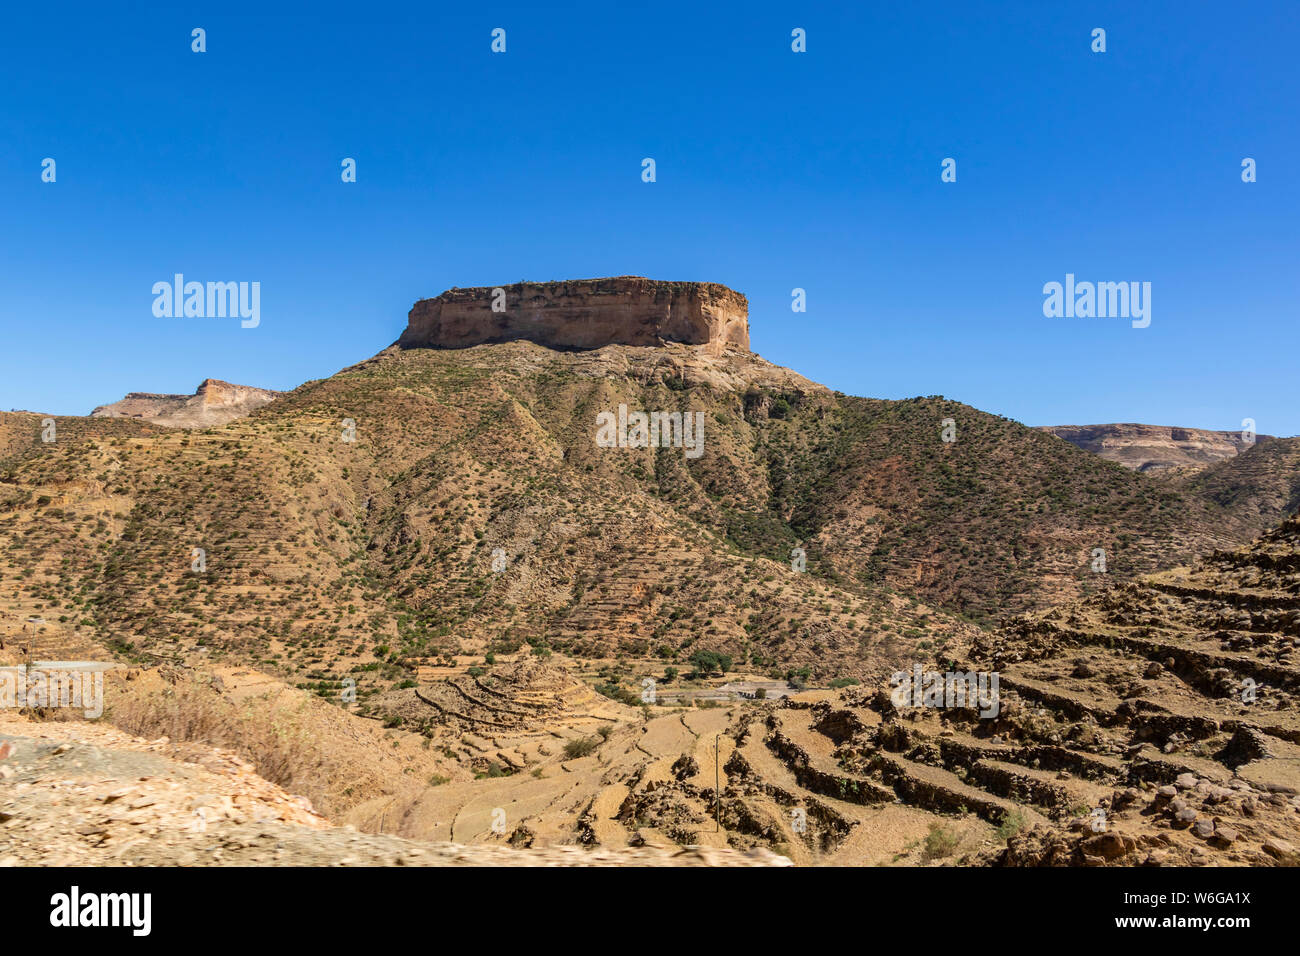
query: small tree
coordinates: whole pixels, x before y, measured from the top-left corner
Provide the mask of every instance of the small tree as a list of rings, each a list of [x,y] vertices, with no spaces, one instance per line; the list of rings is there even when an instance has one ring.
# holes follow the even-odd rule
[[[706,676],[711,673],[716,672],[724,674],[732,668],[733,662],[730,656],[714,651],[699,649],[694,652],[690,659],[698,674]]]

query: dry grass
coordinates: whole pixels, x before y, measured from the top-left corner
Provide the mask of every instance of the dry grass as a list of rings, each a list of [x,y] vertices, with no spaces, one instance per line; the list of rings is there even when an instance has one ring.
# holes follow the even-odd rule
[[[172,742],[193,742],[219,747],[236,753],[253,764],[259,775],[293,793],[306,796],[318,807],[330,803],[324,785],[327,779],[326,762],[308,732],[286,717],[248,703],[240,705],[201,685],[179,684],[173,688],[135,691],[117,697],[108,715],[111,722],[130,734],[146,738],[168,737]]]
[[[952,856],[960,842],[960,836],[951,828],[933,822],[925,839],[925,847],[923,857],[927,862]]]

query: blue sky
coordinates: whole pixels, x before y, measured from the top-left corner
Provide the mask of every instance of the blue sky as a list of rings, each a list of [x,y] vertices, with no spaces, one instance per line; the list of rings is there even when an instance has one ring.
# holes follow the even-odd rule
[[[300,14],[268,4],[11,5],[0,40],[0,407],[79,415],[128,391],[189,392],[206,376],[285,390],[375,354],[399,336],[412,301],[450,287],[624,274],[722,282],[748,295],[754,350],[844,392],[886,398],[939,393],[1033,425],[1127,421],[1237,429],[1250,416],[1263,434],[1300,434],[1300,267],[1298,12],[1294,3],[682,4],[313,4]],[[194,280],[261,282],[261,326],[250,330],[231,319],[155,318],[151,287],[179,272]],[[1082,280],[1151,282],[1153,322],[1043,317],[1043,285],[1069,273]],[[507,53],[490,53],[492,28],[507,29]],[[340,182],[342,158],[357,159],[358,182]],[[957,183],[940,182],[942,158],[957,159]],[[191,28],[207,30],[207,53],[191,53]],[[1258,183],[1241,182],[1242,158],[1258,161]],[[641,158],[656,158],[657,183],[641,182]],[[1107,29],[1107,53],[1090,51],[1092,28]],[[792,288],[807,289],[807,313],[790,311]],[[792,28],[807,30],[807,53],[790,51]],[[57,182],[40,182],[43,158],[57,160]]]

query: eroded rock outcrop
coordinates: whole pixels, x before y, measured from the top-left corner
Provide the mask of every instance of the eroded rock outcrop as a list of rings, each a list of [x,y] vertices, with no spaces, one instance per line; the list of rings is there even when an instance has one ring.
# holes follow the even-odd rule
[[[1137,471],[1156,472],[1177,468],[1198,467],[1233,457],[1251,447],[1240,432],[1125,423],[1077,426],[1045,426],[1041,429],[1050,432],[1078,447]],[[1259,440],[1269,436],[1255,436]]]
[[[134,418],[169,427],[202,428],[219,425],[244,417],[275,399],[281,392],[247,386],[237,385],[214,379],[205,379],[193,395],[180,395],[131,392],[118,402],[95,408],[91,413],[92,417]]]
[[[717,355],[728,348],[749,350],[746,297],[717,283],[655,281],[640,277],[625,277],[517,284],[498,287],[454,288],[432,299],[419,300],[410,311],[408,325],[397,344],[402,347],[462,348],[474,345],[523,339],[556,349],[594,349],[613,344],[651,347],[668,341],[707,346]]]

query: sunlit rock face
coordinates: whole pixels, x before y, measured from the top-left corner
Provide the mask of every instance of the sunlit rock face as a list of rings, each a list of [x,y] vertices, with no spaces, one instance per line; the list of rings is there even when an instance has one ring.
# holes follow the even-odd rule
[[[397,343],[403,348],[461,348],[480,344],[523,339],[556,349],[595,349],[611,344],[650,346],[671,342],[708,346],[715,354],[731,348],[749,351],[747,300],[743,295],[717,283],[655,281],[639,277],[616,277],[448,290],[437,297],[418,301],[409,312],[408,326]]]

